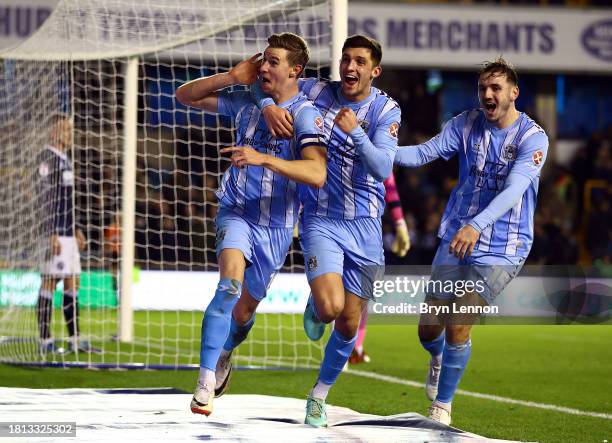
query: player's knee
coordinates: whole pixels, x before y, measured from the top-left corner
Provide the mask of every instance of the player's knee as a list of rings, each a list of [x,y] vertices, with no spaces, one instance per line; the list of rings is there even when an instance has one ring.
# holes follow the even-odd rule
[[[439,337],[444,329],[444,327],[438,324],[419,324],[418,329],[418,336],[421,341],[426,342],[432,341]]]
[[[343,321],[339,317],[334,324],[334,329],[340,333],[344,337],[350,338],[355,336],[360,325],[355,326]]]
[[[53,279],[45,278],[42,281],[41,288],[42,290],[49,291],[53,292],[55,289],[57,285],[57,280]]]
[[[64,285],[64,289],[65,291],[69,291],[78,292],[80,280],[78,276],[71,276],[73,277],[68,277],[63,280]]]
[[[244,273],[246,263],[241,251],[234,249],[224,249],[221,253],[218,260],[220,274],[223,279],[235,279],[242,280]]]
[[[235,306],[232,313],[234,319],[238,324],[243,325],[247,323],[252,317],[255,312],[255,308],[252,307],[245,303],[241,303],[240,299]]]
[[[344,308],[344,304],[340,301],[336,300],[332,298],[326,298],[317,308],[317,313],[321,321],[325,323],[330,323],[338,318]]]
[[[353,337],[357,334],[359,326],[359,318],[355,319],[348,319],[342,316],[340,316],[336,321],[334,328],[339,332],[345,337]]]
[[[467,325],[447,325],[446,330],[446,342],[450,344],[462,344],[468,341],[470,337],[471,326]]]
[[[336,314],[330,311],[326,311],[325,309],[322,309],[321,312],[318,312],[319,319],[324,323],[328,324],[332,322],[336,319]]]

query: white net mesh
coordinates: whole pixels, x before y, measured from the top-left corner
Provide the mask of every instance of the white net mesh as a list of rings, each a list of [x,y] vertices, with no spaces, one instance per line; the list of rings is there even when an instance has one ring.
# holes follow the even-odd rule
[[[21,45],[1,54],[0,81],[0,282],[0,361],[29,362],[68,362],[77,360],[89,364],[164,366],[195,365],[199,360],[201,309],[194,309],[183,293],[190,274],[216,286],[215,230],[214,219],[218,207],[214,192],[229,161],[218,156],[218,148],[232,144],[234,132],[229,119],[183,107],[174,98],[174,90],[186,80],[223,71],[266,46],[266,38],[273,32],[292,31],[306,38],[312,53],[307,76],[328,76],[330,53],[329,5],[318,0],[282,1],[183,1],[125,0],[121,1],[63,0],[37,33]],[[40,357],[36,307],[42,268],[50,256],[50,237],[57,221],[59,195],[40,192],[41,159],[51,143],[52,128],[67,114],[74,123],[74,142],[66,148],[67,159],[74,172],[72,203],[67,206],[72,216],[65,219],[83,232],[88,242],[81,254],[82,275],[79,296],[81,337],[87,337],[103,354],[50,353]],[[239,363],[269,366],[312,366],[321,359],[321,347],[310,344],[301,330],[301,315],[290,314],[260,314],[250,337],[239,350]],[[128,56],[138,59],[137,138],[135,208],[135,275],[120,277],[123,164],[126,65]],[[127,344],[115,339],[118,329],[118,279],[133,278],[135,286],[157,271],[156,278],[173,281],[173,288],[160,295],[170,302],[157,310],[153,293],[134,314],[134,340]],[[65,348],[68,333],[61,309],[54,310],[50,334]],[[303,262],[296,240],[282,271],[302,274]],[[61,282],[54,295],[56,309],[62,306]],[[202,294],[203,301],[214,294]]]

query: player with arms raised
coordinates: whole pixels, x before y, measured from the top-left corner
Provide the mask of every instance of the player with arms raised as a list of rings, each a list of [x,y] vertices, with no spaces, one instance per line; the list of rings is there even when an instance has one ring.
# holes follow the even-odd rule
[[[533,218],[536,204],[539,178],[547,153],[548,140],[544,130],[525,114],[516,110],[515,101],[519,94],[517,73],[502,57],[493,62],[486,63],[480,73],[478,81],[478,95],[481,108],[463,112],[445,125],[441,133],[422,145],[402,147],[397,152],[395,163],[406,167],[418,167],[441,157],[446,160],[459,155],[459,181],[451,193],[439,230],[441,241],[432,265],[432,281],[472,281],[474,287],[483,287],[484,291],[474,291],[462,296],[443,291],[427,293],[426,301],[431,305],[459,305],[475,307],[490,303],[519,272],[530,250],[533,240]],[[422,345],[431,355],[426,385],[426,393],[433,402],[429,411],[429,417],[447,425],[451,422],[451,402],[470,356],[471,348],[470,334],[473,323],[478,317],[477,313],[469,315],[452,314],[438,318],[431,314],[421,314],[418,332]]]
[[[257,61],[259,54],[240,63],[229,72],[198,79],[181,86],[176,93],[178,100],[187,105],[229,116],[235,120],[237,129],[237,145],[220,151],[232,153],[232,165],[225,173],[217,193],[220,204],[217,220],[217,252],[220,274],[220,279],[213,299],[206,310],[202,323],[202,337],[199,380],[191,404],[192,412],[207,415],[211,414],[214,394],[221,395],[227,384],[227,379],[216,381],[215,370],[222,347],[228,336],[232,311],[239,297],[242,303],[255,308],[264,297],[271,280],[283,263],[292,241],[293,228],[298,214],[297,181],[309,188],[322,187],[326,177],[326,151],[322,134],[322,121],[320,113],[298,89],[297,82],[309,59],[309,51],[305,41],[297,35],[284,33],[270,36],[262,61]],[[251,84],[258,78],[262,89],[274,99],[275,103],[290,114],[295,122],[295,134],[290,140],[274,139],[268,130],[262,114],[252,102],[249,92],[216,92],[221,89],[236,84]]]

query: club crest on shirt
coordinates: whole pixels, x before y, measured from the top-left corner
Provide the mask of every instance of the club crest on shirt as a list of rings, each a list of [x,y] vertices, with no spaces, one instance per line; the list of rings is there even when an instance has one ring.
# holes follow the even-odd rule
[[[397,122],[393,122],[389,127],[389,133],[392,137],[397,138],[398,136],[399,127],[399,123]]]
[[[317,116],[314,121],[314,122],[316,126],[319,130],[323,130],[324,128],[324,123],[322,117],[318,116]]]
[[[538,166],[542,163],[543,157],[543,153],[541,150],[537,150],[532,156],[533,163],[537,166]]]
[[[49,166],[46,162],[42,162],[44,163],[41,163],[38,170],[39,174],[41,177],[45,177],[49,175],[50,170]]]
[[[478,143],[475,143],[473,146],[474,151],[478,152],[480,149],[481,145],[478,141]]]
[[[518,149],[516,145],[510,144],[505,147],[503,151],[503,158],[508,161],[513,161],[517,159],[518,151]]]
[[[314,271],[318,268],[317,257],[315,256],[313,256],[308,259],[307,267],[308,266],[308,271]]]
[[[363,132],[367,132],[369,128],[369,122],[365,120],[359,120],[358,125],[365,131]]]

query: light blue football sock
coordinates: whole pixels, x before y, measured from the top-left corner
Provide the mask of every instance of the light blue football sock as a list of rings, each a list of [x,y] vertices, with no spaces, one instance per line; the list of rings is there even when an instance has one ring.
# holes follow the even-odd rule
[[[242,285],[240,281],[226,278],[222,278],[219,282],[213,299],[208,306],[206,310],[202,321],[201,336],[200,367],[209,369],[214,371],[224,343],[227,339],[230,327],[232,311],[242,291]]]
[[[239,325],[236,321],[232,315],[229,334],[225,343],[223,347],[225,351],[231,351],[240,345],[247,337],[250,331],[254,324],[256,315],[255,316],[255,312],[252,317],[243,325]]]
[[[319,380],[328,385],[333,385],[347,362],[352,351],[353,351],[357,338],[357,334],[353,337],[348,339],[334,329],[330,336],[329,340],[326,346],[324,356],[319,375]]]
[[[435,339],[430,341],[426,341],[422,340],[420,341],[424,349],[430,353],[432,357],[436,357],[440,356],[443,352],[445,344],[445,331],[443,330],[441,334]]]
[[[460,380],[469,360],[471,352],[471,340],[463,344],[454,345],[446,343],[443,353],[441,369],[436,400],[445,403],[451,403]]]

